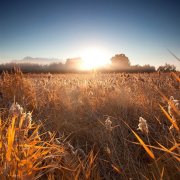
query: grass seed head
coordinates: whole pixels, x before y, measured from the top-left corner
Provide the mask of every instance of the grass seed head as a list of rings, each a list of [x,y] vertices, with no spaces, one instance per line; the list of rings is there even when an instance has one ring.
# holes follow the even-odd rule
[[[140,117],[139,120],[138,129],[136,130],[141,130],[144,134],[148,134],[149,132],[149,131],[148,127],[147,122],[144,118]]]
[[[17,103],[14,103],[11,105],[10,110],[9,110],[11,115],[14,116],[21,116],[23,112],[23,108],[16,102]]]
[[[112,131],[113,127],[112,126],[112,122],[109,117],[105,120],[105,126],[108,131]]]

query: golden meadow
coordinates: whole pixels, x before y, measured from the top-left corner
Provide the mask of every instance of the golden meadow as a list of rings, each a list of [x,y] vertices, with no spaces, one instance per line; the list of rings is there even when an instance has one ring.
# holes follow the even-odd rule
[[[2,73],[0,81],[0,179],[133,179],[179,179],[180,143],[180,135],[179,131],[180,123],[180,113],[179,109],[180,91],[180,73],[159,73],[127,74],[129,73],[105,74],[96,73],[88,74],[23,74],[18,70],[14,73]]]

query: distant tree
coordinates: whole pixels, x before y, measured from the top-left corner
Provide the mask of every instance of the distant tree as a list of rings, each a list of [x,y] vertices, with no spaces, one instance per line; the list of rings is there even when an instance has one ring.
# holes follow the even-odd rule
[[[64,65],[60,62],[56,63],[52,63],[47,66],[47,70],[53,72],[58,72],[62,70],[64,70]]]
[[[82,59],[78,57],[79,58],[70,58],[66,60],[65,66],[67,69],[68,70],[76,70],[80,69],[83,63]]]
[[[157,70],[159,72],[175,72],[176,71],[176,67],[173,65],[167,64],[167,63],[163,66],[159,66]]]
[[[116,54],[115,56],[111,58],[111,61],[113,68],[118,69],[123,69],[131,67],[130,66],[130,62],[128,58],[128,57],[125,56],[125,54]]]

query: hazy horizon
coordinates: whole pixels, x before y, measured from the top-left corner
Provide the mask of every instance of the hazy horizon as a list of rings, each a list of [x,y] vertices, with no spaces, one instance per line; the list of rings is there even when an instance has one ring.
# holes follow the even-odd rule
[[[0,64],[13,63],[29,63],[42,65],[46,65],[54,63],[61,63],[65,64],[66,62],[66,60],[71,59],[75,59],[79,58],[83,60],[83,58],[79,56],[80,57],[69,57],[65,59],[58,58],[54,58],[40,57],[35,57],[27,56],[21,59],[13,59],[8,61],[0,62]],[[138,65],[142,66],[147,65],[154,66],[156,69],[160,66],[162,66],[166,64],[170,64],[166,62],[164,64],[160,64],[159,66],[157,64],[157,66],[150,64],[136,64],[132,63],[130,59],[129,59],[132,66]],[[105,64],[103,65],[106,66],[107,64],[111,64],[111,59],[109,59],[109,61]],[[176,68],[179,72],[180,68],[179,65],[178,67],[177,65]],[[173,65],[172,63],[171,65]]]

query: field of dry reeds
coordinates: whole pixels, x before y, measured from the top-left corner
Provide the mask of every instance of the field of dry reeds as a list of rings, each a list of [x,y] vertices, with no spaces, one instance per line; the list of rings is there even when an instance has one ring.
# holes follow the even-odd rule
[[[180,112],[179,108],[180,92],[180,73],[157,73],[129,74],[125,73],[109,74],[101,74],[97,73],[87,74],[23,74],[19,71],[12,73],[5,73],[1,74],[0,85],[0,179],[132,179],[176,179],[180,178],[180,168],[179,164],[180,158]]]

